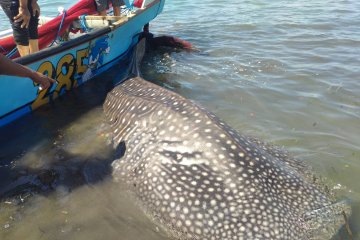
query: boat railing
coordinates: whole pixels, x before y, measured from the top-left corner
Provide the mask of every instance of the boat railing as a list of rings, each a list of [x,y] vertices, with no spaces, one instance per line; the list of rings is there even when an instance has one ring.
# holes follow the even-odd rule
[[[23,64],[28,64],[32,62],[57,53],[73,47],[75,45],[81,44],[104,34],[112,31],[120,27],[131,19],[135,17],[143,11],[146,10],[146,6],[142,9],[135,9],[135,11],[128,12],[119,16],[110,16],[88,15],[83,15],[72,21],[65,31],[61,35],[57,36],[53,43],[49,46],[42,49],[38,52],[19,58],[15,58],[17,62]],[[41,23],[45,24],[49,21],[53,21],[51,18],[47,18]]]
[[[100,31],[112,31],[121,26],[130,20],[158,2],[160,0],[141,0],[133,1],[139,5],[132,5],[132,7],[124,6],[121,11],[121,16],[111,16],[112,12],[108,12],[108,16],[91,15],[96,14],[96,10],[92,9],[93,1],[89,0],[82,0],[86,3],[83,8],[78,4],[67,10],[62,10],[58,16],[53,18],[49,17],[41,17],[39,23],[39,40],[40,52],[44,51],[63,44],[69,45],[68,42],[80,38],[83,40],[85,36],[90,34],[93,38]],[[18,54],[16,50],[16,46],[11,36],[11,31],[2,31],[0,34],[0,45],[2,53],[13,59],[18,58]],[[77,41],[73,44],[76,44],[80,41]],[[80,11],[82,15],[78,14]]]

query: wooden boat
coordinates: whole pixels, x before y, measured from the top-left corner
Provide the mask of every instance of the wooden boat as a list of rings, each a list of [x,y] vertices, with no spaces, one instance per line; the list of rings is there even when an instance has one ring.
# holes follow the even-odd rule
[[[156,17],[162,10],[166,0],[136,0],[134,5],[127,4],[125,15],[120,17],[110,16],[104,17],[93,15],[85,15],[96,13],[93,0],[82,0],[65,12],[56,18],[50,20],[39,28],[39,43],[41,51],[24,57],[16,58],[15,61],[37,71],[52,77],[59,82],[50,88],[42,91],[29,79],[9,76],[0,76],[0,127],[5,125],[49,102],[73,88],[83,84],[121,61],[126,61],[131,49],[138,41],[144,26]],[[4,54],[15,46],[12,37],[0,38],[0,45]],[[58,36],[70,37],[64,41],[48,47]],[[70,33],[80,29],[82,33]]]

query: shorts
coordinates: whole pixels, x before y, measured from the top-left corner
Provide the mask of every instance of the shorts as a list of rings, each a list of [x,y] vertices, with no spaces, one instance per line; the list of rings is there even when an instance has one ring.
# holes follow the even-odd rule
[[[113,3],[112,4],[112,6],[119,7],[123,5],[124,5],[124,4],[123,0],[95,0],[97,8],[97,11],[102,11],[107,10],[109,6],[109,2]]]
[[[0,4],[3,10],[9,19],[13,30],[13,34],[15,42],[18,45],[28,46],[29,44],[29,39],[38,39],[38,28],[39,16],[33,16],[33,11],[31,5],[31,1],[29,0],[28,3],[28,8],[31,16],[28,28],[21,28],[21,22],[14,22],[13,18],[18,15],[19,11],[19,0],[0,0]]]

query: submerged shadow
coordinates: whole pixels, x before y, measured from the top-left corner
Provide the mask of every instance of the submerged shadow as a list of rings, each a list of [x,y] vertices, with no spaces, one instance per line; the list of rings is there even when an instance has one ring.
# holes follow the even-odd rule
[[[97,110],[96,114],[102,114],[102,105],[108,92],[118,83],[124,79],[124,72],[119,73],[119,68],[122,68],[124,63],[120,63],[100,76],[77,88],[61,96],[53,102],[40,108],[36,111],[21,118],[4,127],[0,128],[0,202],[9,200],[14,201],[23,201],[25,196],[29,196],[35,194],[47,194],[60,186],[70,191],[73,189],[85,184],[94,184],[107,178],[111,173],[111,162],[115,159],[111,156],[97,157],[99,156],[86,157],[86,155],[78,155],[70,153],[58,146],[62,142],[58,140],[64,133],[64,129],[71,127],[73,123],[85,118],[92,111]],[[47,151],[56,152],[56,155],[62,155],[61,159],[52,159],[42,167],[38,167],[34,168],[23,163],[23,156],[29,154],[36,155],[32,158],[41,158],[48,155]],[[111,152],[110,147],[105,144],[104,148],[109,148],[108,152]],[[92,123],[99,124],[99,121]]]
[[[85,185],[93,185],[105,180],[110,177],[112,172],[111,165],[113,158],[90,158],[74,155],[67,152],[61,152],[62,158],[53,162],[45,167],[44,168],[14,167],[11,174],[12,178],[7,180],[8,184],[0,189],[0,202],[8,201],[6,202],[16,203],[23,202],[31,196],[36,194],[47,195],[54,191],[59,187],[61,187],[62,191],[70,192],[79,187]]]
[[[89,112],[98,108],[97,115],[102,113],[102,105],[108,92],[115,86],[135,74],[139,74],[139,66],[144,53],[144,40],[142,44],[138,44],[119,62],[113,67],[87,83],[65,94],[49,104],[32,113],[27,115],[0,129],[0,202],[10,198],[22,200],[24,194],[31,194],[35,193],[46,194],[60,186],[64,187],[70,191],[84,184],[94,184],[104,180],[111,175],[111,162],[116,158],[121,157],[125,150],[125,145],[121,143],[115,151],[105,141],[98,144],[103,144],[102,148],[108,148],[109,153],[104,156],[97,154],[73,154],[56,145],[57,140],[61,137],[63,129],[70,126],[74,122],[87,117]],[[33,151],[46,156],[49,161],[41,167],[34,168],[23,163],[23,155]],[[90,131],[94,130],[97,126],[90,126]],[[55,152],[54,156],[45,151]],[[90,150],[86,148],[81,150],[86,152]],[[91,124],[102,124],[98,121]],[[90,134],[90,138],[97,135]],[[38,160],[34,162],[40,162],[40,155]],[[55,158],[50,160],[48,156]],[[61,156],[57,160],[56,155]]]
[[[65,94],[54,101],[0,129],[0,203],[6,201],[18,201],[22,202],[28,197],[35,194],[48,195],[59,187],[70,192],[74,189],[84,185],[96,184],[110,177],[112,172],[111,164],[113,160],[121,157],[125,150],[125,143],[120,144],[114,151],[111,146],[104,144],[103,148],[107,148],[111,155],[102,156],[98,154],[92,155],[72,153],[61,147],[55,149],[54,145],[64,129],[85,116],[94,109],[101,108],[98,113],[102,115],[102,106],[107,94],[115,86],[131,76],[140,74],[139,68],[144,52],[144,45],[135,48],[127,58],[91,81]],[[53,159],[39,167],[32,167],[37,164],[23,164],[23,156],[33,151],[45,155],[53,156],[46,150],[62,157]],[[38,151],[39,145],[42,149]]]
[[[87,154],[76,154],[66,151],[66,147],[58,146],[52,146],[55,136],[43,135],[35,132],[43,132],[47,127],[33,130],[35,137],[31,139],[31,134],[27,133],[23,135],[18,136],[7,143],[1,145],[1,153],[2,151],[0,170],[0,202],[22,203],[28,198],[36,194],[47,195],[53,192],[59,187],[64,191],[70,192],[76,188],[85,185],[93,185],[105,180],[111,176],[112,171],[111,164],[115,158],[120,158],[124,152],[123,145],[120,145],[117,151],[113,150],[111,146],[104,144],[103,148],[107,154],[96,154],[95,156]],[[36,155],[32,158],[38,159],[43,164],[33,163],[27,163],[23,156],[24,154]],[[35,149],[38,147],[30,144],[38,141],[48,141],[41,145],[41,150]],[[12,146],[7,149],[5,148],[15,142],[19,143],[28,142],[28,144],[22,145]],[[45,163],[39,159],[47,154],[45,161],[50,160]],[[45,140],[40,137],[42,135],[44,138],[49,137],[49,139]],[[32,153],[33,146],[36,153]],[[55,131],[53,133],[49,135],[55,135]]]

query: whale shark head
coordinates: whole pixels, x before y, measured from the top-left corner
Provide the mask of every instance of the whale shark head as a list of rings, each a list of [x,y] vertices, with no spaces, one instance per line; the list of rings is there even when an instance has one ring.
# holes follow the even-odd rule
[[[125,182],[145,212],[178,239],[209,239],[214,240],[245,239],[329,239],[343,224],[343,212],[350,213],[348,204],[341,202],[335,202],[330,193],[318,184],[309,167],[276,148],[265,144],[257,140],[241,135],[213,114],[177,94],[143,80],[139,77],[130,79],[113,89],[108,95],[104,105],[105,114],[111,126],[113,145],[126,144],[125,156],[113,162],[113,176],[120,181]]]

